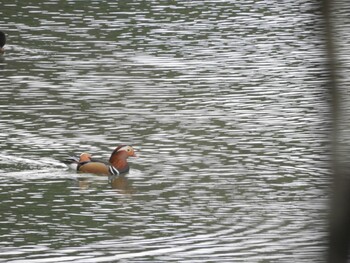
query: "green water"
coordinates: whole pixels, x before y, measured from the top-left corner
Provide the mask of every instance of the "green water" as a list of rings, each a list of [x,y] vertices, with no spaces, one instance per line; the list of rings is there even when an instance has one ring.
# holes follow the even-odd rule
[[[330,177],[328,140],[329,136],[329,112],[326,93],[327,75],[320,9],[311,1],[284,2],[270,1],[128,1],[124,2],[92,1],[53,1],[34,3],[5,1],[0,12],[0,27],[8,36],[6,52],[0,59],[0,237],[0,262],[125,262],[301,262],[322,262],[326,249],[328,188]],[[85,151],[106,159],[118,144],[133,144],[140,158],[130,159],[131,172],[116,185],[109,185],[107,178],[78,174],[65,168],[59,161],[68,155]]]

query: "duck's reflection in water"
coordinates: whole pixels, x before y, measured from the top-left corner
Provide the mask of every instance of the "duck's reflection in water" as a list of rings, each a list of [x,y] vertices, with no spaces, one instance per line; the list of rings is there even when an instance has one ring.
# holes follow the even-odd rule
[[[120,175],[114,178],[110,181],[110,184],[113,189],[119,190],[120,193],[126,194],[130,194],[134,193],[134,189],[132,188],[131,184],[128,179],[125,175]]]
[[[120,193],[125,194],[132,194],[136,191],[133,188],[126,175],[120,175],[116,177],[115,177],[110,180],[109,181],[106,177],[106,180],[100,180],[100,177],[97,181],[96,179],[91,177],[87,178],[86,177],[78,179],[78,184],[79,188],[83,190],[92,188],[93,187],[99,186],[110,184],[111,188],[117,190],[119,194]]]

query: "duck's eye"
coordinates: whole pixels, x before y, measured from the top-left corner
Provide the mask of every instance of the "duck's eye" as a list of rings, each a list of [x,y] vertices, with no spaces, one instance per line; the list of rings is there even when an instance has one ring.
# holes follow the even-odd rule
[[[130,152],[132,150],[129,148],[127,148],[127,151]]]

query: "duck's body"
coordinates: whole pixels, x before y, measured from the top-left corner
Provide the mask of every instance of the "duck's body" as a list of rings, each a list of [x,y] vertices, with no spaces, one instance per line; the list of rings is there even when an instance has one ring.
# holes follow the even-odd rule
[[[71,167],[75,167],[78,172],[85,173],[91,173],[101,175],[116,176],[120,174],[126,173],[130,170],[127,160],[127,158],[131,156],[134,157],[136,156],[134,150],[131,146],[121,145],[116,148],[112,153],[110,157],[109,162],[105,162],[94,159],[92,157],[89,153],[81,153],[80,158],[72,157],[68,158],[63,162],[67,164]]]
[[[6,43],[6,36],[4,32],[0,31],[0,54],[4,53],[5,51],[3,47]]]
[[[118,170],[112,166],[101,162],[97,162],[91,161],[92,162],[88,162],[81,164],[78,165],[77,170],[82,173],[91,173],[99,175],[118,175],[120,174],[119,170]]]

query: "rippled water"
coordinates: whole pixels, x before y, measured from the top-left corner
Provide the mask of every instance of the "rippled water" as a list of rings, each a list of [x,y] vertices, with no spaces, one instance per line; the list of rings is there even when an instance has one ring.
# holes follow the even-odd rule
[[[0,27],[8,36],[6,52],[0,59],[0,149],[0,262],[115,262],[122,259],[128,262],[322,262],[326,249],[329,170],[328,160],[329,114],[326,92],[327,77],[320,8],[311,1],[133,1],[51,1],[36,3],[5,1],[1,13]],[[106,178],[79,174],[68,170],[58,161],[68,155],[86,151],[107,159],[117,144],[133,144],[140,158],[130,159],[131,172],[110,186]]]

